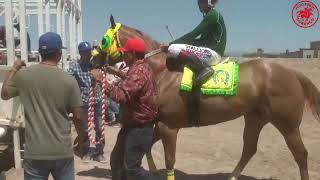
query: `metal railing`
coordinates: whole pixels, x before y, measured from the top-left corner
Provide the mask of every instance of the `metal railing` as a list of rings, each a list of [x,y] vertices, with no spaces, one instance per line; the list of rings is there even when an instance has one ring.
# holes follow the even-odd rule
[[[13,24],[20,24],[20,31],[21,59],[28,59],[29,55],[27,49],[27,39],[26,26],[33,26],[29,23],[27,24],[26,18],[30,19],[30,15],[38,15],[38,27],[39,37],[45,32],[51,31],[51,15],[56,15],[57,23],[56,32],[61,35],[63,41],[64,47],[67,43],[66,30],[66,24],[65,20],[68,16],[69,36],[68,50],[63,50],[63,64],[67,64],[67,53],[70,54],[70,59],[77,59],[77,44],[82,41],[82,35],[81,0],[0,0],[0,16],[5,15],[6,38],[7,58],[7,65],[12,66],[15,59],[16,51],[15,53],[14,47]]]

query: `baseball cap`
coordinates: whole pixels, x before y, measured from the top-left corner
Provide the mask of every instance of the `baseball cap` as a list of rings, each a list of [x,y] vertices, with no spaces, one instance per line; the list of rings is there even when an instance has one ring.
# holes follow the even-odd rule
[[[48,54],[53,53],[58,50],[61,49],[67,49],[67,48],[62,46],[62,41],[60,35],[57,34],[52,32],[48,32],[40,36],[39,41],[39,53],[42,54]]]
[[[118,51],[123,52],[128,52],[133,51],[141,53],[145,53],[145,45],[143,40],[136,38],[132,38],[128,39],[124,47],[122,48],[118,48]]]
[[[91,44],[88,42],[81,42],[78,46],[79,53],[88,52],[92,50]]]

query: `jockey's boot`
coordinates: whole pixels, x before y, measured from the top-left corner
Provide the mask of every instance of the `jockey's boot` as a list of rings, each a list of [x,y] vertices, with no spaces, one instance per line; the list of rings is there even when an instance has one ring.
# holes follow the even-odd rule
[[[190,56],[185,59],[185,61],[187,66],[191,68],[194,73],[193,80],[193,84],[196,86],[200,86],[207,81],[210,77],[214,75],[214,70],[205,62],[201,61],[201,60],[194,56]]]

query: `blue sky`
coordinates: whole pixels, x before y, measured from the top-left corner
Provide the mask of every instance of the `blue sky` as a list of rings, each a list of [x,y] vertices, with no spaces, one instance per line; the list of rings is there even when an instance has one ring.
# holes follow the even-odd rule
[[[262,47],[266,52],[282,51],[286,49],[295,50],[301,47],[309,47],[309,41],[320,40],[320,21],[314,27],[307,29],[302,29],[295,25],[291,17],[291,12],[292,8],[297,1],[293,0],[221,0],[218,4],[217,8],[223,15],[226,23],[228,39],[227,44],[227,51],[255,51],[257,47]],[[101,34],[105,28],[109,26],[109,14],[112,13],[118,21],[124,24],[135,27],[147,33],[156,39],[162,42],[170,42],[170,37],[166,30],[165,25],[168,24],[174,36],[178,37],[191,30],[201,21],[202,15],[199,11],[195,0],[141,0],[137,1],[127,0],[116,1],[104,0],[84,0],[83,3],[84,26],[83,31],[85,39],[91,40],[96,38],[100,39]],[[320,6],[320,0],[312,0],[319,8]]]
[[[217,7],[224,17],[227,28],[227,52],[243,51],[250,52],[254,51],[258,48],[262,48],[267,52],[283,52],[287,49],[294,51],[301,47],[305,48],[309,47],[309,41],[320,40],[320,20],[313,28],[303,29],[295,25],[291,17],[291,11],[297,0],[220,0]],[[202,15],[199,11],[195,0],[140,0],[136,1],[130,0],[82,0],[83,16],[83,39],[91,42],[94,40],[100,40],[102,34],[109,25],[109,15],[112,13],[117,21],[130,26],[137,28],[150,35],[155,39],[163,43],[172,41],[165,27],[167,24],[176,38],[192,30],[202,19]],[[31,26],[29,30],[32,40],[33,49],[37,49],[37,28],[36,17],[31,17]],[[320,9],[320,0],[313,0],[313,1]],[[55,27],[55,18],[52,17],[53,25]],[[4,21],[0,19],[1,25]]]

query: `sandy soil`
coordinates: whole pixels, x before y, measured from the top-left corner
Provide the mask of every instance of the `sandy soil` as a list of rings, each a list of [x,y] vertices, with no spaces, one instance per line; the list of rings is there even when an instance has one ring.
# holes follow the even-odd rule
[[[242,137],[244,125],[243,117],[236,120],[209,127],[183,129],[179,132],[177,147],[176,176],[176,180],[213,180],[224,180],[233,169],[240,158],[242,150]],[[286,145],[284,140],[280,133],[271,125],[267,125],[262,131],[259,141],[257,153],[249,163],[242,174],[244,175],[238,180],[272,179],[289,180],[299,180],[300,178],[298,167]],[[308,156],[310,180],[320,180],[320,123],[316,121],[310,112],[306,110],[301,127],[302,138],[309,153],[309,158]],[[109,161],[105,164],[92,161],[88,163],[83,162],[76,156],[76,179],[83,180],[88,180],[111,179]],[[276,59],[271,59],[284,65],[298,70],[302,72],[307,76],[320,88],[320,61],[303,61]],[[158,168],[162,169],[155,179],[165,179],[165,170],[163,148],[160,141],[153,147],[153,155]],[[120,128],[114,127],[108,127],[106,130],[107,143],[105,149],[105,153],[108,160],[110,153],[115,142],[117,133]],[[0,155],[0,165],[8,164]],[[146,160],[144,159],[143,165],[147,168]]]

